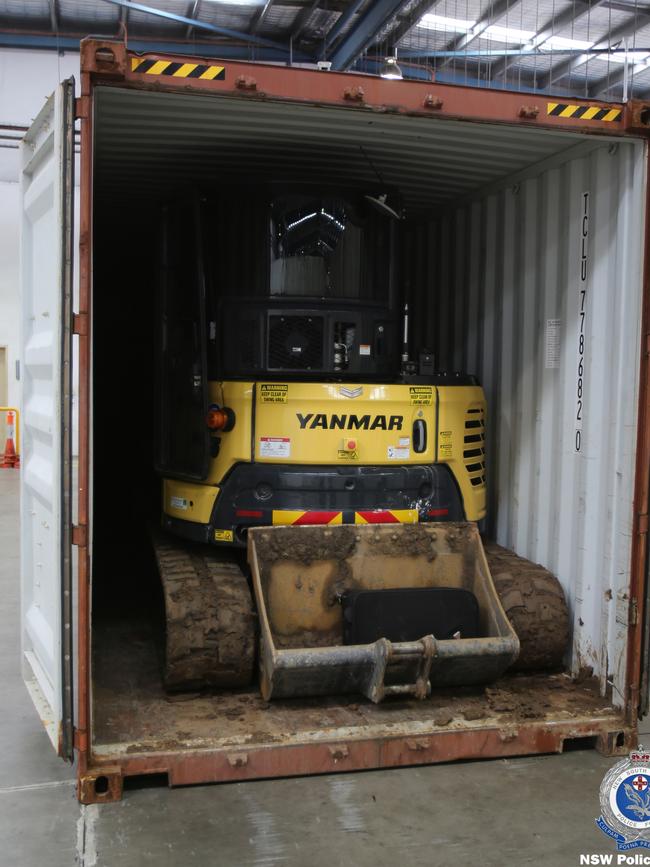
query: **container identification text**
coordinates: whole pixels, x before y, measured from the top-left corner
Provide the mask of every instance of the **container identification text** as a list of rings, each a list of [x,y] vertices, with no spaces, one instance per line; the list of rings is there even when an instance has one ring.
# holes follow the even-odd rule
[[[580,272],[578,288],[578,332],[575,431],[575,453],[580,452],[582,447],[582,432],[585,407],[585,363],[586,331],[588,275],[589,196],[589,192],[583,192],[582,197],[582,216],[580,226]]]

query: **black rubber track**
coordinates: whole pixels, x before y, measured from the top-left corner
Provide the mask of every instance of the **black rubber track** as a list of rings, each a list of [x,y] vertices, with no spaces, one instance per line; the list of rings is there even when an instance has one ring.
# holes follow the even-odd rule
[[[519,658],[510,670],[551,670],[561,668],[569,640],[569,615],[563,590],[557,578],[547,570],[491,542],[484,542],[485,553],[496,589],[506,613],[519,638],[521,647]]]
[[[247,686],[252,682],[256,639],[256,621],[250,591],[244,574],[236,563],[221,560],[205,548],[172,540],[159,533],[153,533],[153,543],[164,594],[166,613],[166,642],[165,687],[170,691],[194,690],[206,687],[229,688]]]

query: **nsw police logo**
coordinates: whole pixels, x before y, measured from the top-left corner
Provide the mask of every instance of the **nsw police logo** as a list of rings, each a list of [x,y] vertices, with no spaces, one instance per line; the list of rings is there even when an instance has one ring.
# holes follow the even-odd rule
[[[619,851],[637,848],[650,848],[650,752],[646,752],[640,745],[638,750],[631,753],[629,757],[615,764],[605,776],[600,787],[600,803],[602,816],[595,822],[599,828],[616,842]]]

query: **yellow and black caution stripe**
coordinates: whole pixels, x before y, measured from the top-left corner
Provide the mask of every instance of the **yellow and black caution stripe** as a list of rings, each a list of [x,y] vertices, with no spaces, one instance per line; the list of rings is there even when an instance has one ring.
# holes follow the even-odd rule
[[[376,509],[376,510],[344,512],[338,511],[272,510],[272,524],[277,525],[329,525],[343,524],[410,523],[419,523],[419,514],[417,509],[398,509],[384,510]]]
[[[131,71],[144,74],[170,76],[177,78],[209,80],[225,80],[225,67],[221,66],[187,62],[180,62],[132,57],[131,62]]]
[[[558,117],[609,122],[620,122],[622,115],[622,108],[618,107],[606,107],[550,102],[547,105],[547,115]]]

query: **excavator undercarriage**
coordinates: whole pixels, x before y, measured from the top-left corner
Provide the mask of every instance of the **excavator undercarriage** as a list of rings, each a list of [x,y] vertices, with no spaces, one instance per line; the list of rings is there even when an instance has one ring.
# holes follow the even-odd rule
[[[219,557],[214,548],[189,542],[179,542],[156,531],[152,538],[164,594],[167,624],[164,681],[168,691],[195,691],[207,688],[230,689],[249,686],[253,682],[259,631],[258,619],[242,551]],[[504,612],[517,636],[519,649],[509,667],[510,671],[559,670],[567,646],[569,631],[568,612],[559,580],[548,571],[491,542],[483,548],[489,572],[479,578],[489,590],[492,584]],[[363,528],[374,534],[389,532],[403,546],[413,545],[413,554],[405,557],[406,563],[417,567],[421,555],[422,531],[438,537],[436,548],[451,552],[467,568],[468,560],[481,553],[464,550],[472,548],[471,524],[445,524],[440,525]],[[297,585],[322,568],[329,569],[334,560],[313,546],[313,560],[306,559],[298,541],[293,555],[295,535],[305,530],[312,535],[332,536],[333,529],[311,528],[281,528],[291,532],[283,560],[291,567]],[[321,603],[327,618],[345,590],[361,584],[352,578],[338,587],[336,600],[332,596]],[[342,647],[343,640],[340,623],[325,638],[325,646]],[[266,617],[273,614],[267,590],[256,594]],[[376,577],[383,567],[363,555],[363,567]],[[462,638],[451,648],[461,653],[469,649]],[[458,527],[462,528],[449,547],[447,533]],[[295,617],[298,631],[304,615],[298,605]],[[344,565],[344,574],[356,556],[351,551]],[[340,527],[336,531],[349,529],[358,538],[360,529]],[[406,583],[423,583],[416,568],[416,577]],[[423,699],[430,691],[412,692]],[[396,583],[379,579],[379,587]],[[323,597],[322,587],[313,589]],[[259,549],[255,561],[259,571]],[[319,663],[310,660],[310,669]]]
[[[207,687],[232,688],[249,685],[253,677],[256,635],[256,618],[246,577],[235,559],[220,559],[203,546],[180,542],[154,532],[153,543],[164,594],[166,617],[166,633],[164,682],[168,691],[197,690]]]

